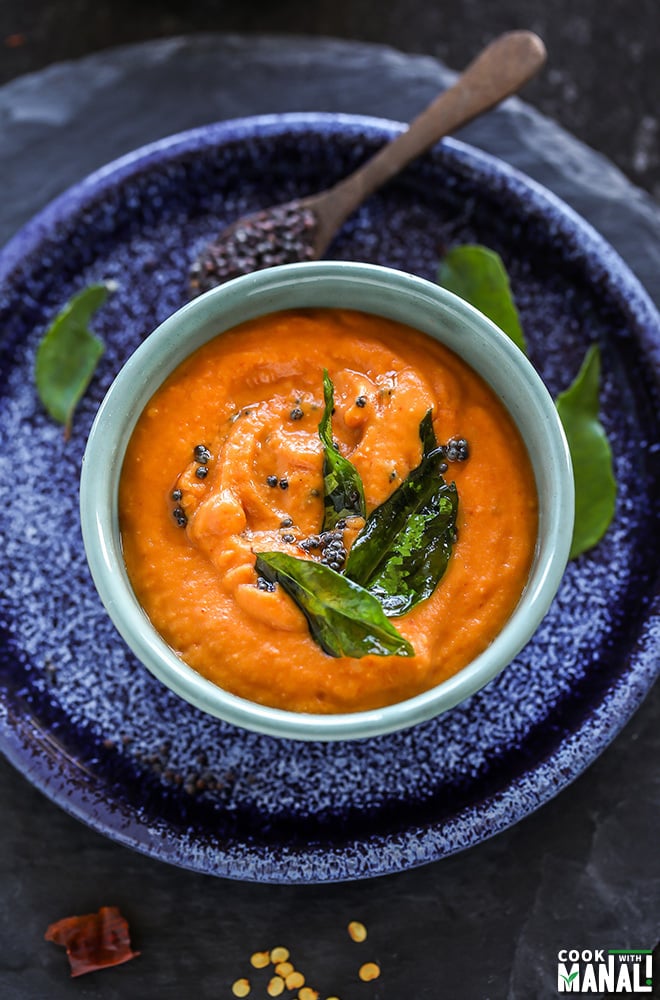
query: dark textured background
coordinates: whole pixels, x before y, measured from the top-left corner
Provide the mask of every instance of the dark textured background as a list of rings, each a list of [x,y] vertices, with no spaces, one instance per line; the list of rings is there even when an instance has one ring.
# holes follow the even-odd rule
[[[369,954],[382,960],[384,971],[379,983],[338,988],[340,1000],[502,1000],[543,1000],[554,995],[555,956],[559,947],[653,947],[648,928],[658,927],[658,702],[657,688],[614,743],[572,787],[519,825],[467,852],[421,869],[369,882],[315,887],[260,886],[215,880],[168,867],[130,852],[88,830],[46,800],[6,763],[0,760],[1,830],[0,997],[12,1000],[55,1000],[71,996],[123,1000],[179,1000],[230,997],[229,982],[243,971],[250,951],[274,943],[280,934],[300,946],[300,959],[333,984],[354,984],[354,958],[342,930],[351,918],[363,919],[370,929]],[[543,36],[551,54],[547,70],[525,90],[524,98],[616,162],[630,178],[660,198],[660,155],[656,101],[660,87],[660,6],[656,0],[583,0],[434,3],[400,0],[383,5],[372,0],[232,4],[200,0],[196,3],[107,0],[4,0],[0,6],[0,82],[66,59],[131,41],[197,31],[310,33],[386,43],[405,51],[437,56],[458,69],[490,36],[511,27],[532,27]],[[110,900],[119,903],[129,919],[142,958],[124,967],[70,982],[63,953],[41,941],[46,923],[62,915],[92,910]],[[43,186],[34,203],[50,198],[48,171],[36,166],[40,146],[27,147],[31,157],[11,162],[13,170],[32,170]],[[6,218],[22,222],[22,207],[12,199],[12,177],[2,177]],[[643,275],[658,302],[654,267]],[[93,156],[95,149],[77,150],[75,156]],[[633,247],[634,232],[621,235]]]
[[[58,60],[72,58],[116,44],[199,31],[301,33],[389,44],[403,51],[436,56],[452,68],[460,70],[479,48],[499,32],[526,27],[541,34],[551,55],[547,71],[524,90],[526,99],[616,162],[630,178],[660,198],[660,5],[657,0],[423,0],[275,0],[191,0],[2,0],[0,7],[0,42],[5,41],[0,66],[0,83]]]

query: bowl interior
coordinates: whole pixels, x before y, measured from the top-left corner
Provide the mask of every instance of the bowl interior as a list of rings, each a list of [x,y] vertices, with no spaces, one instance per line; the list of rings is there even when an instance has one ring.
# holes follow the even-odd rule
[[[90,434],[83,462],[81,485],[81,517],[86,554],[97,589],[116,627],[141,661],[170,689],[206,712],[248,729],[288,738],[326,740],[370,737],[410,726],[446,711],[485,685],[510,662],[534,632],[554,596],[567,561],[573,527],[573,485],[570,458],[557,412],[543,383],[526,358],[501,331],[461,299],[430,282],[399,271],[372,265],[325,261],[272,268],[233,281],[194,300],[165,321],[134,353],[117,377],[100,408]],[[514,614],[490,646],[458,674],[421,695],[381,709],[340,715],[309,715],[265,707],[225,692],[183,663],[156,632],[134,596],[123,562],[117,507],[118,487],[124,453],[137,419],[159,385],[189,354],[218,334],[252,318],[285,309],[338,306],[370,312],[408,324],[436,338],[457,353],[491,385],[517,424],[531,458],[539,499],[539,526],[536,550],[528,582]]]

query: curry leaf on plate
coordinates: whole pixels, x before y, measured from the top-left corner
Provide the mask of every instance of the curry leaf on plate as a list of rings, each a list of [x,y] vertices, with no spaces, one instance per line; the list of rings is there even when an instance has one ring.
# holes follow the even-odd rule
[[[570,558],[574,557],[594,546],[602,538],[614,517],[616,496],[616,484],[613,473],[611,449],[604,429],[598,420],[600,355],[595,345],[588,351],[581,369],[573,384],[556,398],[556,406],[566,434],[573,466],[576,494],[576,514]],[[453,248],[441,262],[438,278],[440,284],[459,295],[478,308],[507,333],[517,346],[526,352],[525,340],[505,269],[499,256],[487,248],[476,245],[466,245]]]
[[[392,617],[402,615],[432,594],[448,565],[455,535],[458,500],[456,485],[445,483],[440,470],[445,458],[444,450],[437,447],[427,450],[435,440],[429,412],[420,424],[423,453],[422,461],[381,505],[372,511],[351,549],[345,571],[348,578],[358,583],[378,599],[387,615]]]
[[[387,619],[378,600],[357,584],[321,563],[278,552],[258,553],[256,564],[257,573],[269,580],[278,583],[303,611],[314,639],[327,654],[337,657],[346,656],[359,658],[368,654],[383,655],[414,656],[414,649]]]
[[[575,520],[570,557],[573,558],[596,544],[605,533],[614,515],[616,496],[616,483],[613,472],[611,450],[605,431],[598,418],[599,398],[600,352],[596,344],[588,350],[579,372],[571,386],[557,397],[556,406],[566,434],[571,455],[575,482]]]
[[[366,517],[366,510],[363,486],[359,473],[350,461],[340,454],[334,443],[332,435],[331,419],[334,406],[334,388],[328,373],[325,369],[323,375],[325,408],[319,427],[319,436],[324,447],[323,475],[324,479],[324,513],[323,530],[329,530],[335,527],[338,521],[350,516]]]
[[[450,250],[441,261],[437,283],[458,295],[483,313],[505,332],[522,351],[526,354],[526,342],[511,290],[508,274],[500,257],[496,252],[480,245],[461,245]]]
[[[64,424],[67,435],[70,431],[74,410],[89,384],[105,346],[89,329],[89,322],[93,314],[104,302],[108,294],[108,286],[97,284],[86,288],[71,299],[56,317],[42,338],[37,351],[35,363],[35,380],[39,397],[48,413],[57,421]]]

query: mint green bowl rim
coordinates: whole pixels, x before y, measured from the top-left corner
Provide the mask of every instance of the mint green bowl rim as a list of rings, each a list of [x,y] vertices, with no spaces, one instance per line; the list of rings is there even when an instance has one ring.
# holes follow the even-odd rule
[[[535,632],[555,596],[569,556],[574,520],[574,487],[570,453],[556,408],[545,386],[528,359],[498,327],[462,299],[423,278],[377,265],[340,261],[321,261],[283,265],[234,279],[188,303],[163,322],[134,352],[112,383],[94,419],[83,458],[80,489],[81,526],[86,555],[95,586],[114,625],[136,656],[161,682],[186,701],[219,719],[250,730],[282,738],[325,741],[367,738],[406,728],[434,718],[481,689],[511,662]],[[332,715],[299,713],[265,706],[231,694],[205,678],[182,661],[156,631],[134,595],[123,560],[118,514],[118,486],[124,454],[136,421],[156,389],[185,358],[209,339],[247,320],[288,308],[335,307],[356,309],[395,319],[435,337],[462,357],[497,393],[516,423],[527,448],[535,476],[539,502],[539,525],[535,554],[526,587],[513,614],[491,644],[460,672],[418,696],[379,709]]]

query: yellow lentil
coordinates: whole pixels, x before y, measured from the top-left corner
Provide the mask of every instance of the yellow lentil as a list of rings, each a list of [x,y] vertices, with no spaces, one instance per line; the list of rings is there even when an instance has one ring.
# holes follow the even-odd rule
[[[270,953],[270,959],[273,964],[276,964],[280,962],[286,962],[289,958],[290,953],[287,948],[280,946],[272,949]]]
[[[380,975],[380,968],[375,962],[367,962],[360,967],[358,974],[360,979],[365,982],[371,981],[377,979]]]
[[[294,971],[294,967],[292,963],[287,961],[283,961],[278,963],[275,967],[275,972],[282,977],[285,978]]]
[[[367,930],[364,924],[358,921],[351,921],[348,925],[348,931],[349,935],[354,942],[363,942],[367,937]]]
[[[297,971],[293,971],[285,978],[286,985],[289,990],[297,989],[303,986],[305,982],[305,978],[303,974]]]
[[[248,996],[251,989],[249,981],[246,978],[242,978],[235,981],[232,986],[233,995],[239,998],[243,998]]]
[[[271,978],[267,986],[267,992],[269,997],[276,997],[281,995],[285,988],[285,984],[283,979],[277,975]]]
[[[263,952],[256,952],[251,956],[250,961],[254,968],[265,968],[270,962],[270,956],[268,950]]]
[[[307,986],[303,986],[299,991],[298,996],[298,1000],[318,1000],[319,996],[319,992]]]

